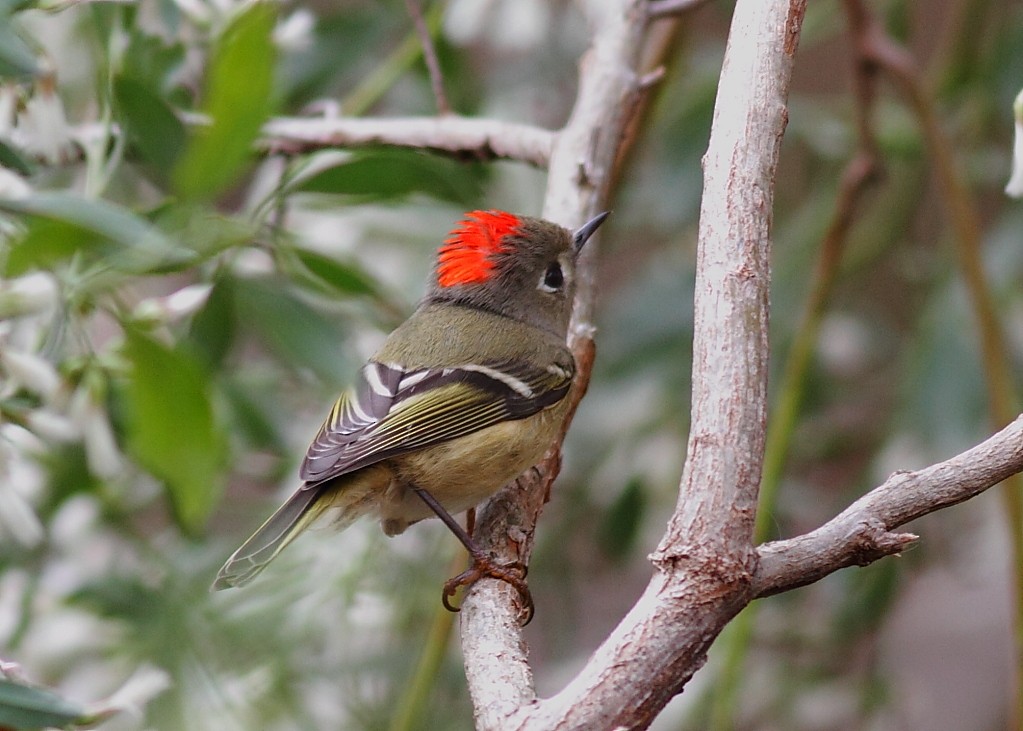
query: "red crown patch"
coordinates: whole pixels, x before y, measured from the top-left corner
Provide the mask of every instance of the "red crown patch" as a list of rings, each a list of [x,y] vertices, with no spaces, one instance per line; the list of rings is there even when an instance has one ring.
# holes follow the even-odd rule
[[[493,255],[507,251],[506,237],[515,232],[520,224],[519,218],[512,214],[500,211],[471,211],[451,233],[438,252],[437,279],[439,286],[446,287],[463,284],[480,283],[487,281],[490,277],[494,266]]]

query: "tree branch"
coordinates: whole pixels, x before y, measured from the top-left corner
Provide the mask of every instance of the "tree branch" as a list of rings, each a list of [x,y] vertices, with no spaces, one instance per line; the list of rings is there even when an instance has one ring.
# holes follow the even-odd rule
[[[568,226],[579,225],[605,204],[610,175],[626,125],[641,98],[639,66],[646,26],[644,0],[618,0],[591,7],[594,43],[580,64],[579,90],[572,113],[564,128],[558,133],[552,150],[543,216]],[[467,680],[476,711],[478,729],[504,729],[528,722],[528,710],[535,701],[532,675],[513,604],[513,597],[500,582],[484,580],[473,586],[463,602],[460,626]],[[505,561],[527,562],[533,546],[535,523],[561,462],[547,459],[542,473],[531,474],[503,491],[479,510],[475,538]],[[592,362],[592,317],[597,240],[589,242],[576,269],[577,295],[568,341],[577,359],[577,379],[587,379]]]
[[[675,16],[694,10],[703,5],[707,4],[708,0],[648,0],[648,14],[649,18],[654,19]]]
[[[416,148],[457,155],[467,155],[480,160],[507,159],[522,161],[541,168],[548,165],[554,142],[554,133],[538,127],[494,120],[463,117],[454,114],[437,117],[371,118],[335,117],[311,118],[294,118],[282,117],[269,120],[264,126],[260,146],[272,152],[298,154],[327,148],[384,145]]]
[[[461,622],[466,671],[479,729],[601,729],[645,727],[703,663],[711,640],[749,599],[756,558],[751,538],[765,420],[770,229],[774,174],[786,119],[785,104],[790,72],[805,4],[804,0],[740,0],[736,7],[717,100],[714,125],[706,161],[697,285],[693,428],[678,509],[653,560],[657,570],[643,596],[574,680],[554,698],[536,702],[525,649],[511,606],[511,593],[496,582],[480,581],[466,597]],[[568,124],[558,137],[551,160],[545,216],[573,225],[593,211],[603,196],[622,133],[640,92],[637,69],[647,17],[643,0],[622,0],[595,20],[594,44],[582,63],[579,98]],[[504,553],[502,559],[518,557],[519,542],[496,516],[490,504],[480,514],[488,546]],[[570,340],[575,344],[587,339],[592,301],[592,263],[582,266],[580,295]],[[532,525],[525,529],[526,552],[532,541]]]
[[[929,513],[970,499],[1023,469],[1023,415],[1008,426],[978,445],[950,459],[918,471],[893,473],[881,486],[866,494],[829,522],[812,532],[795,538],[767,543],[759,547],[760,565],[754,577],[753,594],[758,598],[812,583],[841,568],[853,565],[865,565],[883,556],[897,553],[917,539],[913,534],[890,532],[895,528]]]
[[[827,311],[851,230],[869,184],[880,176],[881,164],[872,124],[879,73],[876,66],[858,52],[854,54],[853,73],[854,106],[857,149],[841,175],[833,213],[822,239],[807,300],[800,323],[793,336],[780,377],[774,388],[775,398],[766,434],[759,500],[754,530],[754,543],[761,543],[768,538],[775,520],[776,504],[785,466],[804,400],[806,386],[821,323]],[[734,728],[739,706],[737,701],[743,669],[752,640],[758,605],[746,608],[733,623],[721,652],[721,658],[711,694],[710,729],[721,730]],[[850,17],[850,33],[856,39],[866,31],[863,24]]]

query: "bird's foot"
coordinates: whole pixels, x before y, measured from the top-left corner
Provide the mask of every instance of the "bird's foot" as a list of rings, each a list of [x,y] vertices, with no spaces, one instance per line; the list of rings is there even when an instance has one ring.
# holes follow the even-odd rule
[[[453,606],[449,601],[457,592],[460,587],[469,587],[481,578],[489,577],[506,582],[518,591],[520,602],[520,616],[525,616],[520,625],[525,626],[532,620],[534,612],[534,604],[526,581],[527,567],[519,562],[504,565],[496,563],[492,558],[481,553],[472,556],[472,564],[469,569],[445,582],[442,597],[442,602],[445,608],[453,612],[460,612],[460,607]]]

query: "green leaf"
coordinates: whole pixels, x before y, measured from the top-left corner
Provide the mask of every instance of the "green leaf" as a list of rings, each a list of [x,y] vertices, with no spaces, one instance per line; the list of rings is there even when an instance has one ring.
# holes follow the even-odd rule
[[[184,126],[169,105],[145,83],[127,76],[117,76],[113,83],[114,98],[129,139],[145,161],[164,174],[172,168],[184,146],[186,134]]]
[[[224,383],[224,392],[230,403],[233,418],[232,422],[233,428],[255,448],[285,457],[288,452],[284,446],[288,442],[281,433],[277,422],[280,414],[280,405],[274,401],[275,395],[272,388],[267,388],[265,383],[248,383],[229,376]],[[290,466],[290,460],[282,460]]]
[[[481,198],[481,188],[471,167],[450,159],[413,150],[387,149],[361,150],[341,164],[325,169],[299,182],[294,190],[300,191],[353,196],[367,200],[396,199],[418,192],[467,207],[475,206]]]
[[[225,461],[225,442],[215,418],[206,375],[196,359],[180,349],[172,349],[139,332],[127,330],[124,352],[133,369],[125,391],[128,420],[127,447],[141,465],[165,483],[176,519],[186,532],[195,533],[201,530],[220,499],[222,492],[220,473]]]
[[[29,45],[17,34],[9,18],[3,16],[0,20],[0,78],[28,78],[37,75],[39,71],[39,65],[35,54]]]
[[[109,266],[131,272],[158,271],[181,260],[190,261],[192,257],[187,250],[177,247],[158,230],[143,219],[123,208],[101,200],[91,200],[64,193],[46,192],[19,199],[0,199],[0,211],[26,216],[28,223],[26,234],[14,244],[8,255],[6,273],[13,276],[34,268],[49,268],[79,252],[94,258],[103,257]]]
[[[161,36],[147,33],[140,29],[137,23],[128,21],[127,27],[131,35],[130,40],[122,61],[121,68],[128,71],[131,77],[162,95],[170,91],[171,84],[178,80],[178,74],[185,60],[185,45],[179,41],[169,41]]]
[[[6,167],[15,171],[25,176],[31,175],[33,171],[33,165],[14,148],[14,147],[0,139],[0,166]]]
[[[299,370],[308,369],[328,383],[338,383],[350,374],[350,366],[341,348],[344,338],[342,330],[335,321],[329,319],[290,291],[281,281],[270,279],[237,279],[235,284],[238,321],[253,329],[263,342],[286,364]]]
[[[211,367],[219,367],[229,351],[234,339],[236,324],[233,278],[222,276],[215,283],[204,305],[192,319],[189,334],[189,339]]]
[[[186,198],[210,198],[221,192],[240,175],[262,124],[270,113],[275,50],[271,37],[276,15],[273,4],[258,1],[235,19],[220,38],[207,71],[208,82],[203,110],[211,119],[210,126],[197,130],[173,173],[173,179],[179,192]]]
[[[40,455],[40,462],[46,471],[48,488],[46,501],[41,507],[41,515],[50,515],[69,498],[79,493],[94,493],[101,489],[101,483],[90,471],[84,445],[79,441],[54,446]]]
[[[626,556],[635,543],[643,514],[646,506],[646,497],[640,479],[632,479],[608,510],[601,524],[599,532],[599,544],[606,555],[613,560],[620,560]]]
[[[321,282],[337,293],[348,295],[377,295],[380,291],[379,285],[370,275],[355,264],[348,263],[317,253],[306,250],[296,249],[295,254],[304,267]]]
[[[4,273],[8,276],[14,277],[35,269],[52,269],[77,254],[81,254],[94,259],[104,255],[104,240],[92,232],[65,222],[37,218],[29,220],[24,234],[13,242],[5,262]]]
[[[136,240],[151,235],[151,229],[148,224],[124,209],[103,201],[86,199],[66,193],[42,192],[25,198],[13,199],[0,199],[0,209],[15,213],[68,222],[127,245]]]
[[[200,205],[170,204],[153,216],[154,223],[168,233],[194,253],[195,260],[189,263],[194,264],[208,259],[232,247],[249,243],[258,235],[257,227],[250,221],[218,214]]]
[[[62,727],[84,722],[88,720],[87,712],[84,707],[67,700],[48,689],[16,683],[6,678],[0,678],[0,728],[10,728],[18,731]]]

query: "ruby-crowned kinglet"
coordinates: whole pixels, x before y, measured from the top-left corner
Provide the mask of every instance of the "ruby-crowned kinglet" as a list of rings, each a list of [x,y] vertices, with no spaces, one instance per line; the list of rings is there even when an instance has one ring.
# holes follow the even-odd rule
[[[440,248],[429,290],[414,314],[397,328],[360,372],[356,383],[338,399],[306,454],[299,474],[304,483],[227,561],[214,583],[216,589],[243,585],[257,575],[299,532],[330,508],[340,530],[362,515],[377,514],[386,535],[398,535],[413,523],[436,514],[457,533],[474,558],[470,581],[487,574],[516,585],[531,612],[531,602],[523,578],[487,558],[449,515],[472,508],[539,461],[552,442],[564,418],[576,364],[565,343],[574,293],[574,264],[583,245],[609,214],[602,212],[573,233],[553,222],[496,211],[473,211],[454,229]],[[450,595],[455,589],[446,585],[444,601]]]

